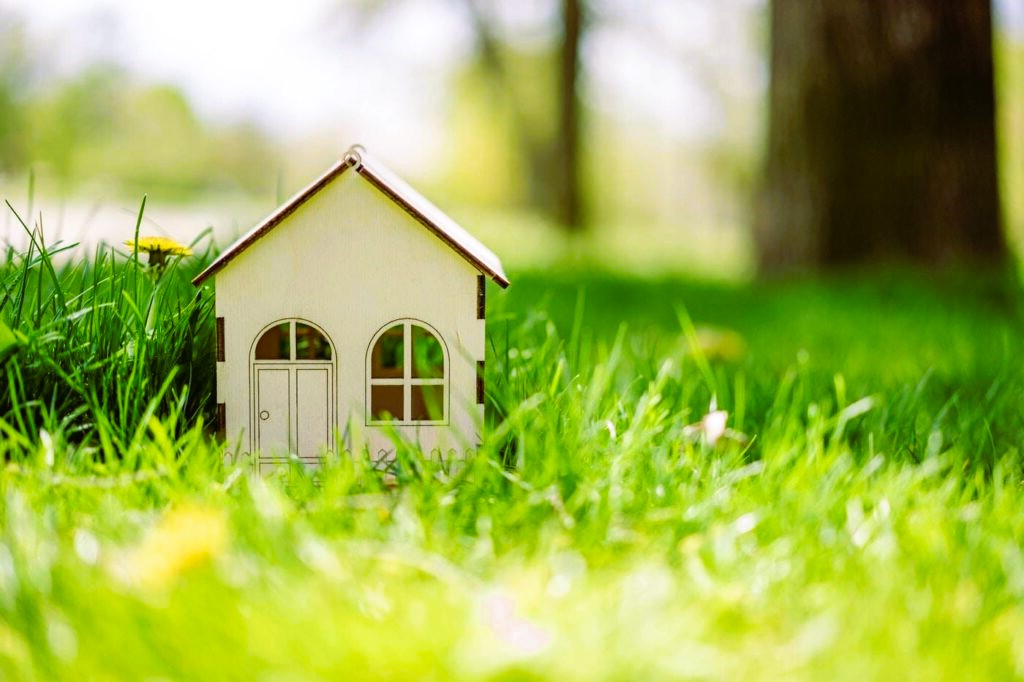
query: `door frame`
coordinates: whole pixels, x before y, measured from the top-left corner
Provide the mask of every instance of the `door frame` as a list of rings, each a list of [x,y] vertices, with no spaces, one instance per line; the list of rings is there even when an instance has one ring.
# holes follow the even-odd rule
[[[253,422],[253,441],[258,448],[261,443],[261,435],[263,428],[262,421],[259,416],[261,405],[260,401],[261,393],[261,372],[270,371],[285,371],[287,380],[286,387],[286,393],[282,402],[287,405],[287,421],[285,425],[287,446],[290,453],[294,441],[295,421],[295,382],[294,371],[291,364],[286,362],[272,362],[268,361],[253,365],[253,383],[252,410],[255,415]],[[279,459],[282,457],[265,457],[261,452],[260,459]]]
[[[328,373],[327,384],[327,402],[328,438],[326,449],[330,452],[336,452],[337,410],[337,379],[338,349],[330,335],[319,325],[307,319],[296,317],[288,317],[278,319],[264,326],[254,337],[248,355],[249,377],[249,429],[250,451],[257,454],[256,465],[260,462],[282,461],[282,457],[266,457],[259,449],[259,400],[257,376],[258,369],[289,369],[289,406],[288,445],[290,451],[294,448],[297,435],[298,413],[298,392],[297,369],[326,369]],[[308,325],[317,331],[326,339],[331,351],[330,360],[295,360],[295,327],[297,323]],[[284,323],[289,323],[291,359],[255,360],[256,345],[266,332]],[[315,462],[316,457],[301,457],[302,461]]]

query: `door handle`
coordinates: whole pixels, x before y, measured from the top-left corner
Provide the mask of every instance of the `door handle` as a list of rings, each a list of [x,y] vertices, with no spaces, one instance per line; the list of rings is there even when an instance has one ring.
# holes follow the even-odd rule
[[[260,419],[264,421],[268,420],[270,418],[270,414],[268,411],[264,410],[259,413],[259,415]]]

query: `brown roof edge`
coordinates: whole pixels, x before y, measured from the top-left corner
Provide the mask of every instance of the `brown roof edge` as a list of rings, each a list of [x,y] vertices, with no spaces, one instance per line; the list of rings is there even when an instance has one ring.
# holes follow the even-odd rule
[[[397,204],[408,214],[424,226],[451,248],[503,288],[507,288],[511,282],[501,273],[496,272],[454,240],[430,219],[426,216],[399,194],[382,179],[376,175],[364,165],[360,164],[356,168],[357,172],[366,179],[377,189]]]
[[[473,253],[464,245],[402,195],[400,191],[367,167],[362,157],[365,152],[360,146],[354,145],[344,156],[342,160],[330,168],[318,179],[295,195],[266,219],[230,246],[191,282],[197,287],[219,271],[238,255],[287,218],[313,196],[349,168],[353,168],[372,185],[474,266],[504,288],[509,287],[509,281],[501,270],[500,262],[497,263],[498,271],[491,267],[485,262],[486,256],[481,257]],[[437,210],[432,204],[424,200],[427,210]],[[493,256],[488,250],[476,243],[487,254]],[[467,241],[477,242],[467,233]],[[418,193],[410,188],[410,193],[418,197]],[[466,232],[461,228],[455,227],[460,232]]]
[[[319,178],[291,198],[260,224],[233,244],[192,280],[193,285],[198,286],[225,266],[238,255],[293,213],[308,200],[347,169],[358,163],[358,158],[347,154],[344,158],[333,166]]]

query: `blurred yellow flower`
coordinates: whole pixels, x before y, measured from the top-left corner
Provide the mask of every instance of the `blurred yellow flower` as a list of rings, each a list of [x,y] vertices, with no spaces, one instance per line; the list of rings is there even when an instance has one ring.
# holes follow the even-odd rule
[[[696,345],[700,352],[709,360],[720,360],[730,362],[742,361],[746,354],[746,342],[740,334],[733,330],[721,327],[701,326],[696,329]]]
[[[130,240],[123,242],[128,247],[149,255],[149,265],[154,266],[163,266],[168,256],[188,256],[192,255],[191,249],[169,238],[156,236],[157,237],[140,237],[137,242]]]
[[[225,548],[228,538],[227,522],[223,513],[208,507],[189,505],[169,510],[149,533],[130,558],[129,569],[131,577],[140,584],[150,587],[163,587],[179,575],[214,558]]]

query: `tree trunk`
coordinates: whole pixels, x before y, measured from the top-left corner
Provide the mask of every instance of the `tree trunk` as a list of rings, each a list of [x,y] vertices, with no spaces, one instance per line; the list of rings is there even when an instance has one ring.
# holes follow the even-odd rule
[[[558,82],[558,135],[555,147],[556,215],[562,225],[569,231],[580,231],[584,226],[580,173],[580,125],[581,111],[579,93],[580,45],[584,22],[582,0],[562,0],[563,37],[559,54],[560,72]]]
[[[996,160],[991,0],[771,0],[771,78],[768,145],[764,182],[754,226],[760,267],[765,274],[882,261],[907,261],[931,266],[957,262],[995,263],[1007,258],[1001,225]]]

